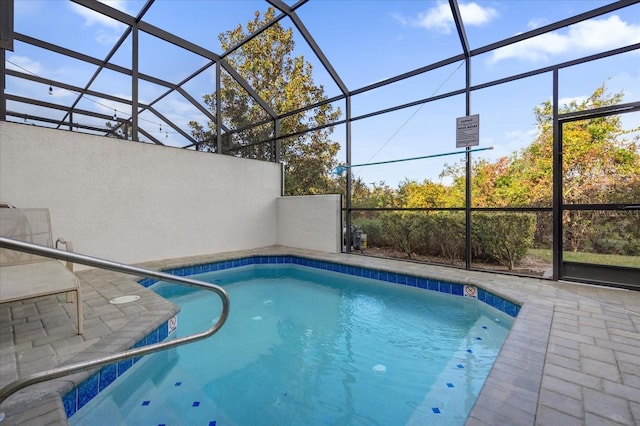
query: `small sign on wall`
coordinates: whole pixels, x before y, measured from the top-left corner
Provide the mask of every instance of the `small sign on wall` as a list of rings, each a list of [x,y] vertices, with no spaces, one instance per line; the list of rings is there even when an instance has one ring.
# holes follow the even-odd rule
[[[472,115],[456,118],[456,148],[462,148],[479,145],[479,113],[474,115]]]

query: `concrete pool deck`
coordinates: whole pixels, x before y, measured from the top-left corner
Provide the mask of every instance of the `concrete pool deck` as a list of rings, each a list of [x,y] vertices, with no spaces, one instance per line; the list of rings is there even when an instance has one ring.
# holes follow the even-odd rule
[[[472,271],[356,255],[330,254],[280,247],[143,263],[137,266],[157,270],[257,255],[295,255],[355,266],[392,271],[464,284],[473,284],[523,306],[502,348],[467,421],[467,425],[640,425],[640,292]],[[73,304],[65,304],[65,298],[52,296],[0,305],[0,387],[18,378],[66,363],[95,358],[99,354],[114,353],[129,347],[175,313],[177,308],[154,293],[136,283],[137,277],[108,271],[87,270],[77,272],[83,291],[85,330],[83,337],[76,334]],[[0,407],[7,417],[0,425],[59,425],[68,424],[60,396],[89,377],[90,371],[28,387],[10,397]],[[142,296],[138,301],[122,305],[108,304],[111,298],[129,294]]]

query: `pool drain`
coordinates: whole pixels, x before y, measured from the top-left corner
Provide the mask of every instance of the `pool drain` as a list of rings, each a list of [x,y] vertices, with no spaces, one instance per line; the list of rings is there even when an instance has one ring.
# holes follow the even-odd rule
[[[114,298],[109,301],[110,304],[114,304],[115,305],[128,303],[139,300],[141,296],[135,295],[124,295],[126,296],[122,296]]]

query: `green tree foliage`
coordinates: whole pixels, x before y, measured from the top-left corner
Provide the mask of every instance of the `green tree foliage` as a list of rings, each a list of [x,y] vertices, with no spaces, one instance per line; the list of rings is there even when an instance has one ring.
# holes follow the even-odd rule
[[[640,199],[640,154],[638,150],[638,137],[632,135],[640,129],[624,130],[620,116],[609,116],[598,118],[568,122],[563,125],[563,204],[600,203],[625,203]],[[511,191],[515,196],[509,200],[514,205],[550,206],[552,202],[552,107],[549,101],[534,109],[539,131],[539,137],[516,158],[511,169],[510,177],[518,188]],[[640,228],[640,224],[629,217],[614,223],[597,211],[581,210],[566,212],[563,218],[564,246],[571,251],[590,251],[615,254],[633,254],[633,244],[629,244],[624,236],[639,234],[633,227]],[[574,101],[560,108],[559,113],[565,113],[603,107],[618,104],[622,99],[622,93],[609,94],[604,85],[595,90],[590,97],[580,102]],[[605,229],[608,236],[601,235]]]
[[[640,156],[638,152],[637,137],[630,139],[625,136],[640,129],[623,130],[620,116],[616,115],[564,123],[562,128],[563,142],[563,202],[567,204],[576,203],[611,203],[629,201],[629,197],[640,196]],[[524,201],[534,205],[551,204],[552,162],[552,104],[548,101],[534,109],[539,132],[539,137],[514,160],[521,163],[512,169],[515,182],[527,183],[528,195]],[[615,105],[621,102],[623,93],[609,94],[604,85],[595,90],[590,97],[580,102],[574,101],[559,108],[560,114]]]
[[[399,184],[398,193],[400,202],[403,207],[418,208],[434,208],[445,207],[447,204],[447,190],[442,184],[433,182],[427,179],[420,183],[410,180],[405,180]]]
[[[633,203],[640,199],[640,160],[638,128],[625,130],[622,125],[620,116],[615,115],[564,123],[562,128],[563,142],[563,204],[618,203]],[[509,206],[550,207],[552,203],[553,171],[553,150],[552,105],[548,100],[534,109],[538,135],[532,143],[510,157],[504,157],[495,162],[483,160],[475,161],[472,168],[472,198],[474,207],[500,207]],[[580,210],[567,212],[563,218],[564,244],[567,249],[574,251],[584,250],[614,254],[634,254],[640,227],[637,216],[627,215],[613,222],[598,211]],[[607,93],[606,86],[601,85],[587,99],[572,102],[559,108],[561,114],[615,105],[621,102],[623,93]],[[442,175],[453,181],[448,194],[448,204],[464,205],[464,163],[457,163],[446,167]],[[538,245],[550,240],[551,229],[545,226],[543,221],[539,221],[536,236]]]
[[[627,202],[640,199],[640,154],[638,150],[638,137],[629,137],[640,129],[624,130],[619,115],[564,123],[563,129],[563,202],[567,204],[576,203],[612,203]],[[475,207],[529,206],[552,206],[553,155],[552,105],[548,100],[534,109],[538,135],[532,143],[510,157],[504,157],[494,162],[483,160],[474,161],[472,169],[472,199]],[[609,94],[604,85],[595,90],[587,99],[564,105],[559,109],[560,114],[615,105],[621,102],[623,93]],[[447,165],[441,176],[451,178],[453,183],[449,195],[449,202],[464,204],[464,163],[457,163],[452,165]]]
[[[504,207],[510,205],[514,188],[514,182],[510,174],[511,160],[505,156],[493,163],[484,159],[475,160],[472,169],[472,202],[474,207]],[[445,207],[465,207],[466,194],[465,159],[453,164],[446,164],[439,178],[448,178],[452,181],[452,185],[445,188]]]
[[[352,178],[351,189],[351,194],[352,206],[357,207],[365,208],[378,207],[372,195],[373,191],[368,186],[359,176],[355,178]],[[331,192],[340,194],[344,197],[346,197],[346,174],[342,174],[334,178],[333,183],[333,187]]]
[[[374,182],[368,185],[359,177],[352,178],[351,197],[353,207],[362,208],[383,208],[404,207],[396,189],[392,188],[383,181],[378,182]],[[346,176],[342,175],[334,179],[334,185],[332,189],[332,193],[339,193],[346,197]]]
[[[326,99],[323,86],[315,84],[312,77],[312,66],[302,55],[294,57],[294,34],[291,28],[285,29],[277,22],[224,58],[231,66],[277,114],[293,111]],[[252,98],[230,74],[221,72],[220,108],[223,128],[219,129],[223,135],[222,153],[244,157],[270,160],[274,158],[273,143],[262,143],[275,137],[274,125],[266,111]],[[333,188],[330,171],[337,163],[335,159],[340,145],[329,138],[333,128],[329,127],[281,140],[281,159],[286,163],[285,190],[288,195],[323,193]],[[334,109],[331,104],[326,104],[308,111],[290,115],[280,120],[280,135],[292,134],[336,121],[341,114],[339,109]],[[254,19],[248,22],[245,29],[241,25],[218,36],[223,50],[227,50],[240,42],[275,17],[275,9],[269,8],[263,17],[256,11]],[[216,134],[216,122],[208,122],[206,127],[196,122],[191,122],[192,134],[200,144],[198,149],[217,152]],[[204,97],[204,101],[214,116],[218,113],[215,92]],[[252,124],[262,122],[266,124],[235,133],[228,133],[226,129],[242,129]]]

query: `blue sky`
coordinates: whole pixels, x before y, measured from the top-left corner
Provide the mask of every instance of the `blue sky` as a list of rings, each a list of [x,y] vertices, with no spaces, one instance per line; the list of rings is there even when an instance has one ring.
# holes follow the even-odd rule
[[[446,1],[311,0],[296,12],[350,91],[461,53],[461,47]],[[640,4],[472,59],[472,84],[477,84],[623,46],[640,42]],[[455,150],[455,118],[465,114],[464,97],[460,96],[352,123],[353,164],[435,154]],[[496,147],[473,157],[491,159],[506,155],[527,145],[535,138],[534,107],[552,96],[552,77],[549,73],[474,92],[471,113],[480,114],[480,145]],[[102,59],[125,30],[125,26],[68,1],[16,0],[15,31]],[[610,3],[592,0],[459,1],[471,49]],[[254,10],[263,13],[269,5],[262,1],[157,0],[143,20],[220,54],[218,34],[253,19]],[[640,55],[637,51],[560,71],[560,96],[563,102],[586,97],[604,82],[612,92],[625,91],[625,102],[640,101]],[[454,90],[464,87],[465,67],[455,64],[381,89],[352,97],[353,116]],[[14,52],[7,53],[7,67],[25,69],[39,76],[83,86],[96,68],[16,41]],[[140,38],[140,71],[176,83],[206,63],[204,59],[144,34]],[[406,178],[421,181],[426,178],[436,180],[444,165],[460,158],[449,157],[353,169],[367,183],[383,181],[392,186]],[[7,78],[7,92],[68,105],[76,96],[60,87],[48,96],[48,87]],[[204,122],[204,117],[182,97],[173,93],[157,105],[158,110],[185,130],[190,119]],[[105,70],[90,88],[130,99],[130,78]],[[314,66],[314,80],[324,86],[328,97],[341,93],[298,33],[295,54],[302,55]],[[184,146],[186,140],[153,115],[144,112],[140,123],[170,145]],[[197,100],[216,87],[212,69],[189,82],[184,88]],[[128,117],[128,106],[107,101],[83,100],[78,107]],[[144,1],[108,1],[104,2],[135,17]],[[111,61],[128,68],[131,63],[131,43],[128,39]],[[140,83],[140,100],[148,102],[166,90],[148,83]],[[640,113],[622,117],[627,128],[640,125]],[[344,143],[345,126],[337,126],[332,138]],[[344,151],[340,152],[338,160],[344,162]],[[335,104],[344,112],[344,103]],[[286,18],[282,25],[292,25]]]

